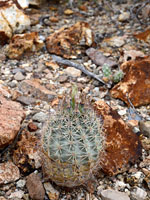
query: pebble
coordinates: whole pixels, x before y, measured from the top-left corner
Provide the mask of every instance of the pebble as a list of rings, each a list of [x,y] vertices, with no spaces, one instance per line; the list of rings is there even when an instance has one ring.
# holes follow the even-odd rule
[[[101,196],[102,200],[130,200],[130,199],[126,193],[117,191],[115,190],[110,189],[106,189],[106,190],[101,191]]]
[[[20,72],[18,72],[14,75],[14,79],[18,81],[21,81],[25,79],[25,76],[21,73],[23,72],[18,71]]]
[[[38,175],[34,173],[30,174],[27,178],[27,182],[26,183],[27,189],[31,198],[31,199],[36,200],[44,200],[45,192],[44,188],[40,179]]]
[[[82,72],[80,70],[76,69],[73,67],[66,67],[68,68],[64,69],[64,72],[70,76],[75,77],[80,77]]]
[[[119,16],[118,20],[121,22],[122,22],[126,21],[130,19],[130,13],[128,12],[122,12]]]
[[[147,196],[147,192],[144,190],[138,187],[136,187],[135,191],[131,193],[132,198],[134,198],[134,200],[145,200]]]
[[[58,200],[59,198],[59,192],[49,183],[51,182],[46,182],[45,184],[44,182],[44,187],[48,196],[50,200]]]
[[[35,121],[40,122],[45,122],[47,118],[47,114],[43,112],[38,112],[40,113],[36,113],[33,117],[32,119]]]
[[[26,182],[25,180],[21,179],[18,181],[17,180],[16,186],[19,188],[23,188],[25,186]]]

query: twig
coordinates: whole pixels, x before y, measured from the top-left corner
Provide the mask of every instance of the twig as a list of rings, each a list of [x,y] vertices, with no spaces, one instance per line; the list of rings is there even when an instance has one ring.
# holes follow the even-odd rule
[[[96,75],[91,72],[90,72],[83,67],[85,66],[80,65],[66,59],[64,59],[58,56],[54,55],[52,55],[53,60],[61,64],[68,65],[80,70],[85,74],[97,80],[101,83],[105,85],[109,88],[111,88],[111,85],[106,83],[102,80]]]

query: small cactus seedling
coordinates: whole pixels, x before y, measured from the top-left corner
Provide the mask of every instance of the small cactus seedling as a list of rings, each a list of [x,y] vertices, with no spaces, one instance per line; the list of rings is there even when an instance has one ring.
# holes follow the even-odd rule
[[[117,83],[123,78],[124,74],[122,70],[118,70],[120,71],[116,71],[116,72],[113,76],[113,82],[116,83]]]
[[[102,70],[104,77],[109,78],[107,79],[114,82],[115,83],[119,83],[117,82],[121,81],[122,77],[123,79],[124,74],[122,70],[120,70],[120,69],[113,74],[111,69],[109,65],[105,64],[102,66]]]
[[[70,106],[64,106],[54,114],[50,116],[45,125],[43,129],[42,143],[43,161],[43,172],[53,181],[57,184],[62,186],[71,187],[82,185],[92,177],[92,173],[99,169],[100,158],[100,154],[104,151],[104,135],[102,129],[102,121],[100,117],[96,115],[93,109],[88,106],[84,106],[79,103],[76,103],[75,98],[77,90],[73,87],[71,97]]]

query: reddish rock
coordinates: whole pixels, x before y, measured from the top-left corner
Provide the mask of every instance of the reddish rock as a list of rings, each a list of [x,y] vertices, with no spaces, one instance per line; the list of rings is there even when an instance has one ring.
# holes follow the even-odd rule
[[[11,101],[9,101],[4,98],[0,96],[0,149],[2,149],[8,145],[13,141],[17,134],[20,129],[21,123],[25,116],[23,109],[19,103]]]
[[[60,29],[56,32],[50,35],[46,40],[46,44],[47,50],[51,53],[62,56],[65,58],[73,58],[77,57],[77,55],[81,54],[83,46],[90,46],[92,45],[94,40],[92,31],[91,30],[87,22],[78,22],[77,23],[69,28],[66,28],[64,27]]]
[[[44,46],[43,41],[40,40],[38,36],[38,33],[34,32],[30,33],[20,34],[13,35],[15,36],[12,38],[7,50],[8,51],[7,54],[10,59],[18,59],[25,53],[30,52],[34,52],[39,50]]]
[[[95,102],[94,106],[98,114],[102,116],[102,119],[104,123],[104,126],[103,126],[105,134],[106,139],[105,148],[105,152],[103,156],[101,157],[101,161],[100,165],[105,173],[109,175],[115,175],[119,173],[127,170],[130,165],[130,163],[134,163],[141,155],[141,144],[138,137],[135,133],[134,134],[129,126],[123,121],[118,113],[110,107],[103,101],[99,101]]]
[[[28,125],[28,128],[30,132],[35,131],[38,129],[37,125],[32,122],[31,121]]]
[[[23,172],[27,172],[32,168],[39,168],[41,165],[41,160],[38,144],[37,146],[38,141],[36,137],[31,135],[29,132],[23,132],[19,140],[16,145],[16,147],[13,153],[13,161]]]
[[[36,200],[44,200],[45,192],[44,188],[40,179],[39,176],[34,173],[33,173],[28,176],[26,184],[29,194],[31,198],[31,199]]]
[[[120,68],[122,69],[125,75],[124,76],[123,80],[117,84],[112,88],[111,93],[112,97],[121,99],[122,100],[129,105],[130,105],[128,101],[127,96],[127,94],[132,103],[135,107],[143,105],[146,105],[150,103],[150,57],[143,57],[145,58],[140,58],[132,61],[128,61],[122,64]]]
[[[51,91],[47,89],[43,86],[41,85],[39,80],[35,79],[31,79],[33,80],[25,80],[20,83],[19,88],[24,94],[25,95],[31,95],[31,97],[45,101],[51,101],[56,97],[56,93]]]
[[[16,181],[16,180],[20,178],[20,173],[18,167],[16,166],[11,162],[7,162],[5,163],[1,163],[0,166],[0,184],[5,184]]]

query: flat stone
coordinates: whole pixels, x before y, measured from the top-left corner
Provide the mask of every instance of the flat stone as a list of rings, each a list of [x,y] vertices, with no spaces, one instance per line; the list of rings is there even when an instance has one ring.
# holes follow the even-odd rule
[[[90,46],[93,44],[94,40],[93,34],[91,29],[90,28],[88,23],[84,22],[77,22],[77,23],[68,28],[64,27],[60,28],[57,32],[55,32],[46,38],[46,45],[48,52],[54,54],[62,56],[65,58],[75,58],[84,50],[82,50],[84,46]]]
[[[97,50],[93,48],[90,48],[86,50],[86,53],[90,58],[96,65],[100,65],[101,66],[105,64],[109,65],[111,67],[116,65],[118,64],[114,61],[110,59],[103,55],[103,53],[98,50]]]
[[[129,98],[134,106],[136,107],[144,105],[150,104],[150,57],[143,57],[145,58],[141,58],[123,63],[120,68],[122,69],[124,73],[124,77],[122,81],[121,81],[112,88],[110,92],[111,92],[112,97],[121,99],[123,101],[129,106],[130,106],[128,99]],[[127,99],[127,95],[128,93],[128,97]]]
[[[43,86],[41,85],[39,80],[35,79],[31,79],[33,80],[26,80],[22,81],[19,85],[19,90],[26,96],[28,95],[33,98],[38,99],[45,101],[51,101],[56,97],[56,93],[47,89]]]
[[[25,111],[24,113],[23,109],[19,103],[13,101],[9,101],[4,98],[0,96],[0,149],[2,149],[11,143],[12,143],[21,127],[21,123],[25,116]]]
[[[17,101],[24,105],[30,105],[35,104],[37,100],[34,98],[27,96],[18,96],[16,100]]]
[[[16,180],[20,178],[20,173],[18,167],[16,166],[11,162],[7,162],[5,163],[1,163],[0,166],[0,184],[5,184],[16,181]]]
[[[80,70],[76,69],[73,67],[66,67],[68,68],[64,69],[64,72],[69,76],[76,77],[80,77],[82,72]]]
[[[101,192],[101,196],[102,200],[130,200],[130,199],[126,193],[117,191],[115,190],[109,189],[105,189],[107,190],[102,190]]]
[[[102,169],[106,174],[111,175],[115,175],[121,172],[125,171],[129,168],[131,163],[135,163],[142,153],[141,148],[142,150],[141,143],[138,137],[127,124],[123,121],[121,117],[116,110],[114,110],[103,101],[99,100],[99,101],[95,102],[94,106],[96,111],[101,117],[103,121],[103,127],[106,139],[105,146],[105,153],[101,157],[100,165]]]
[[[45,192],[44,188],[40,179],[39,176],[34,173],[30,174],[27,178],[27,182],[26,184],[30,197],[32,198],[30,199],[39,200],[44,200]]]

